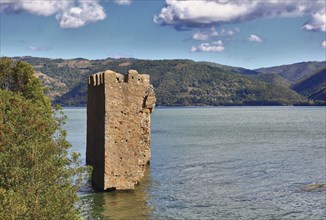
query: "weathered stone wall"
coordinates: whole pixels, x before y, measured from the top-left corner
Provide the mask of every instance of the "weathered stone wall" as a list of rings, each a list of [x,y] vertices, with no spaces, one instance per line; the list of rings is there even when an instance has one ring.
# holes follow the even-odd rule
[[[87,116],[87,138],[86,159],[86,163],[91,165],[96,168],[92,174],[92,181],[95,187],[103,190],[104,186],[103,178],[104,180],[104,152],[105,138],[104,134],[105,128],[105,102],[104,85],[103,74],[98,74],[90,76],[88,84],[88,93]]]
[[[155,105],[156,100],[152,85],[150,86],[149,75],[141,75],[131,69],[126,76],[109,70],[104,72],[91,75],[89,80],[88,89],[87,124],[87,146],[86,157],[87,163],[93,166],[92,182],[95,187],[104,190],[110,190],[115,189],[120,190],[133,189],[135,184],[137,184],[144,175],[145,167],[150,161],[150,114]]]

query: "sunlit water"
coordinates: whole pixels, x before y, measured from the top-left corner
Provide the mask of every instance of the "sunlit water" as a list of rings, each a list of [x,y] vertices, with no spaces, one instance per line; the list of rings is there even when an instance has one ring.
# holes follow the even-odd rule
[[[326,107],[202,107],[200,108],[157,108],[152,115],[151,154],[151,164],[144,178],[134,191],[106,193],[97,193],[87,189],[80,193],[81,200],[79,204],[86,219],[272,219],[326,219],[326,190],[304,191],[304,185],[315,183],[326,183],[326,144],[325,140],[326,120]],[[68,132],[68,140],[73,144],[73,150],[80,152],[84,162],[85,160],[86,132],[86,108],[66,108],[64,110],[69,119],[65,127]]]

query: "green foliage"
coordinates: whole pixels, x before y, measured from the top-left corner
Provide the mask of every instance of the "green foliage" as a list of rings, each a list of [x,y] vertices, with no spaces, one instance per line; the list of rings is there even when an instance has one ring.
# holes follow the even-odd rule
[[[80,184],[84,177],[86,168],[78,166],[78,157],[74,154],[69,157],[68,152],[70,145],[66,140],[66,132],[61,128],[65,118],[59,111],[53,111],[49,101],[44,96],[41,84],[33,75],[33,70],[27,63],[19,62],[14,65],[8,58],[0,59],[0,83],[1,87],[0,94],[0,205],[0,219],[79,219],[79,214],[75,206],[77,198],[76,193]]]
[[[277,86],[269,85],[261,81],[240,75],[234,72],[231,73],[227,70],[218,66],[214,66],[187,60],[161,60],[153,61],[126,59],[124,60],[119,60],[101,61],[97,61],[96,64],[99,70],[110,69],[122,73],[126,72],[130,69],[135,69],[142,73],[148,73],[151,77],[151,81],[154,85],[157,98],[157,105],[253,105],[268,105],[272,104],[275,105],[292,104],[304,101],[304,98],[287,88],[279,90]],[[85,82],[57,100],[59,103],[66,104],[86,103],[78,100],[86,100],[81,97],[86,97],[87,86]],[[262,89],[271,90],[271,92],[266,91],[262,93]],[[275,93],[275,97],[269,95]]]
[[[297,83],[298,81],[299,80],[310,75],[318,70],[325,68],[326,62],[326,61],[322,61],[324,62],[303,62],[294,64],[278,66],[275,67],[265,68],[256,69],[255,71],[262,73],[273,74],[277,74],[293,83]]]
[[[39,70],[40,71],[46,74],[51,77],[55,77],[60,78],[63,83],[70,89],[79,84],[86,77],[81,74],[80,75],[80,70],[69,66],[68,64],[58,66],[56,63],[50,63],[42,66]]]
[[[157,100],[157,105],[171,106],[172,105],[253,105],[290,105],[300,103],[304,103],[306,99],[289,88],[289,80],[277,74],[261,74],[256,71],[204,62],[196,62],[189,60],[154,60],[120,59],[88,60],[83,59],[61,60],[56,60],[41,58],[33,58],[29,57],[28,60],[32,61],[35,69],[45,71],[48,75],[64,82],[69,86],[67,93],[55,99],[53,103],[58,103],[67,106],[85,106],[87,102],[87,78],[91,74],[109,69],[122,73],[126,73],[129,69],[134,69],[141,73],[150,75],[152,83],[155,89]],[[315,66],[319,66],[318,62]]]
[[[307,77],[305,77],[293,86],[292,89],[305,96],[312,100],[314,100],[321,101],[325,103],[326,101],[326,68],[322,69],[322,70],[318,71]]]
[[[40,80],[33,76],[34,71],[31,65],[25,62],[19,61],[14,65],[11,59],[7,58],[0,58],[0,89],[5,90],[9,90],[19,94],[25,97],[25,98],[33,100],[35,102],[41,103],[42,105],[50,107],[49,100],[45,97],[41,82]]]
[[[277,74],[260,73],[256,75],[251,76],[253,77],[251,78],[257,79],[261,81],[266,82],[266,83],[278,86],[287,87],[288,89],[291,85],[291,82],[283,77]]]
[[[62,96],[56,99],[55,102],[56,103],[64,104],[66,106],[86,106],[87,104],[87,86],[86,82],[84,82],[75,87],[70,91]],[[73,96],[71,95],[72,93],[73,95]]]

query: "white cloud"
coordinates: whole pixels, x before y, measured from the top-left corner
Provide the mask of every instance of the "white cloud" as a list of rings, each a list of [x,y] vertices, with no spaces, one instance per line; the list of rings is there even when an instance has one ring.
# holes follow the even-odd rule
[[[218,31],[213,27],[209,29],[204,31],[199,31],[193,34],[192,38],[195,40],[205,41],[213,37],[220,36],[231,36],[240,31],[238,28],[229,29],[225,29],[223,28],[219,31]]]
[[[222,28],[220,32],[219,31],[219,35],[226,36],[232,36],[240,31],[239,28],[227,29]]]
[[[211,37],[210,36],[208,33],[200,32],[201,31],[194,33],[192,37],[194,40],[198,40],[203,41],[207,40]]]
[[[1,0],[0,5],[0,11],[3,12],[13,13],[22,12],[26,12],[37,15],[42,16],[55,16],[59,23],[61,28],[78,28],[83,26],[89,23],[99,21],[105,19],[106,15],[104,9],[98,2],[98,0],[71,0],[67,1],[59,0],[49,0],[37,1],[29,0],[31,1],[21,0]]]
[[[217,42],[207,43],[203,43],[198,46],[192,46],[191,51],[192,52],[221,52],[225,50],[224,45],[222,41],[215,41]]]
[[[130,5],[131,4],[131,0],[114,0],[115,3],[121,5]]]
[[[43,51],[48,51],[53,49],[52,47],[44,46],[30,46],[26,48],[28,49],[26,50],[34,52]]]
[[[321,16],[325,14],[325,0],[307,0],[293,1],[271,0],[234,0],[230,1],[224,0],[209,0],[195,1],[173,0],[166,0],[166,6],[161,9],[160,14],[154,16],[154,22],[163,25],[171,25],[178,29],[207,26],[211,26],[215,24],[228,23],[238,23],[262,18],[279,17],[296,17],[306,15],[312,15],[312,20],[308,23],[306,25],[305,29],[318,30],[325,30],[325,17]]]
[[[58,0],[48,1],[34,1],[14,0],[2,0],[0,3],[0,11],[3,12],[3,11],[8,12],[26,12],[37,15],[46,16],[50,16],[55,14],[67,8],[71,7],[71,6],[73,2],[71,1],[62,1]]]
[[[263,41],[264,40],[260,37],[254,34],[251,34],[248,38],[249,41],[251,42],[262,43]]]
[[[326,49],[326,41],[324,41],[321,43],[321,47],[324,49]]]
[[[312,15],[312,19],[311,21],[306,23],[303,27],[304,30],[311,31],[317,31],[326,32],[326,11],[322,11],[320,12],[316,12],[316,13]]]
[[[72,7],[62,13],[57,14],[56,17],[60,25],[60,27],[65,28],[78,28],[83,26],[89,23],[94,22],[105,19],[106,15],[103,9],[103,7],[96,2],[94,1],[84,1],[80,3],[78,7]]]

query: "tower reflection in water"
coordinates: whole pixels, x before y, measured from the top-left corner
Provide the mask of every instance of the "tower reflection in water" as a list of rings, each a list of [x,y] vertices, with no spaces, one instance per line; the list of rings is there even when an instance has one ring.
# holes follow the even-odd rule
[[[139,184],[135,188],[135,190],[107,192],[82,193],[80,197],[80,201],[78,205],[84,219],[147,219],[151,216],[153,209],[151,202],[149,191],[151,186],[151,181],[150,172],[149,168],[147,168],[144,176]]]

